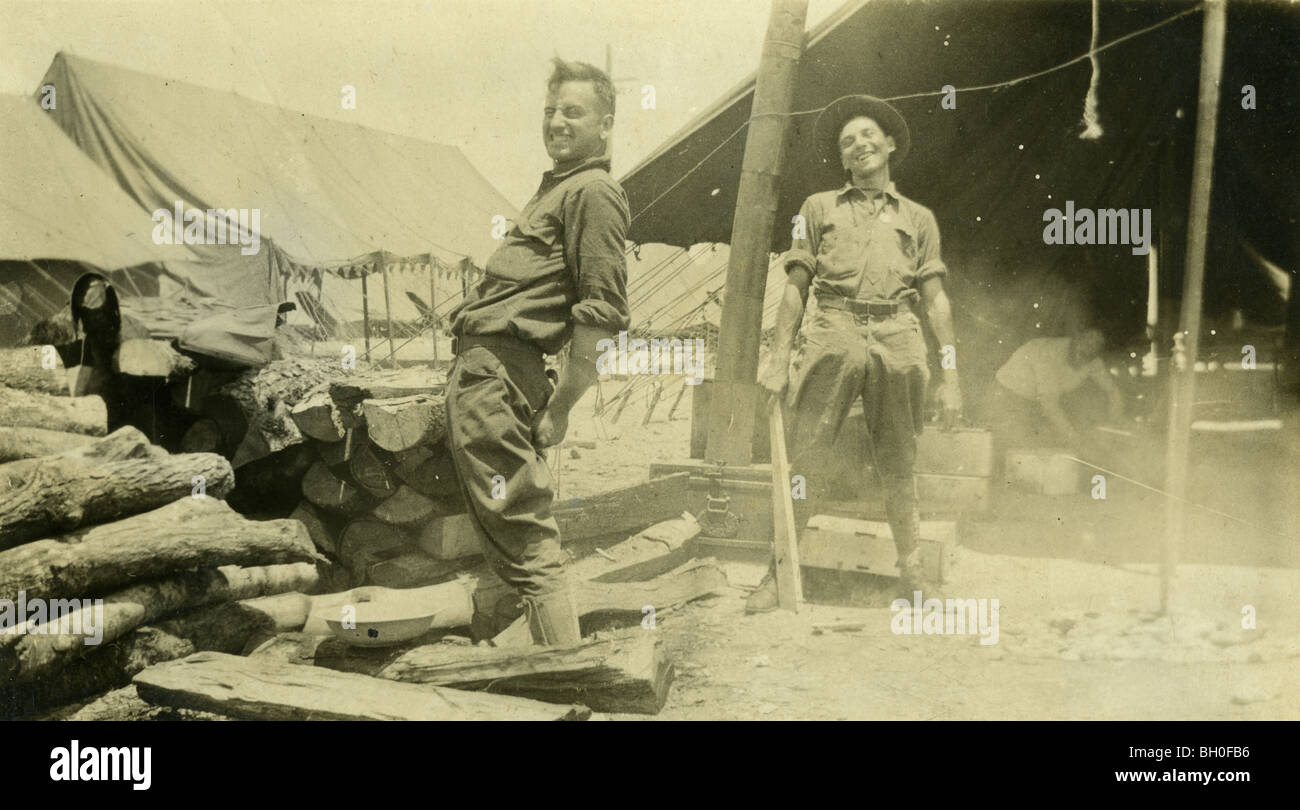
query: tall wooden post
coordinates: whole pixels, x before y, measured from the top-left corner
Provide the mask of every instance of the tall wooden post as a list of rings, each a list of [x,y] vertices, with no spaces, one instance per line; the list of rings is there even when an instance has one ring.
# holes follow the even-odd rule
[[[389,264],[386,256],[381,258],[382,266],[385,307],[385,312],[387,327],[387,335],[390,351],[390,368],[396,368],[395,357],[395,347],[393,325],[391,314],[391,299],[389,281]]]
[[[710,407],[706,461],[742,466],[751,463],[756,380],[764,294],[767,280],[769,249],[779,192],[779,182],[799,60],[802,52],[808,0],[773,0],[757,77],[734,216],[720,333],[717,362]]]
[[[437,264],[432,254],[427,254],[426,259],[428,264],[430,276],[429,281],[430,292],[429,311],[431,338],[433,346],[433,364],[436,369],[439,360],[437,319],[436,312],[436,296],[435,285]]]
[[[367,278],[368,274],[364,268],[361,277],[362,295],[363,332],[364,338],[365,359],[368,364],[370,361],[370,329],[369,320],[368,301]]]
[[[1171,365],[1171,392],[1166,470],[1166,528],[1162,551],[1160,596],[1161,612],[1167,612],[1182,538],[1186,529],[1186,510],[1185,505],[1191,420],[1195,393],[1195,370],[1201,321],[1204,268],[1220,81],[1222,73],[1226,22],[1225,0],[1207,0],[1205,5],[1196,139],[1188,223],[1186,256],[1179,328],[1183,336],[1183,356],[1175,356]]]

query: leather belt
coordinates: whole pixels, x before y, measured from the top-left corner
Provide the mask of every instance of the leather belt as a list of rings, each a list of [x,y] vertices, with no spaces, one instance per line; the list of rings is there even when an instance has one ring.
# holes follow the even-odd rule
[[[494,353],[500,351],[524,355],[541,362],[544,354],[540,348],[530,342],[508,335],[497,334],[478,336],[462,336],[453,339],[452,354],[460,354],[471,348],[478,347],[486,348]]]
[[[906,302],[899,300],[866,300],[827,295],[817,295],[818,305],[824,308],[846,311],[858,316],[873,317],[889,317],[907,309]]]

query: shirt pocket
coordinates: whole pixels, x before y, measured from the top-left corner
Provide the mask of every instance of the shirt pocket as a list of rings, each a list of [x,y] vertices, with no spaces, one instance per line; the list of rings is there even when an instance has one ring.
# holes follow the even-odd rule
[[[537,246],[541,252],[549,253],[550,249],[560,240],[563,228],[558,216],[548,213],[534,215],[515,224],[515,237]]]
[[[914,286],[917,273],[917,264],[918,248],[916,232],[906,225],[899,224],[894,227],[895,243],[898,249],[898,258],[893,264],[893,272],[905,288]]]

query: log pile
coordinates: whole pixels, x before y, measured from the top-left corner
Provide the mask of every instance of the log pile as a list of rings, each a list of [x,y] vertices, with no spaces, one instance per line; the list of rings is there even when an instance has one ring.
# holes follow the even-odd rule
[[[0,463],[0,704],[0,717],[24,716],[99,691],[122,686],[148,663],[184,656],[198,649],[235,646],[231,637],[256,626],[254,622],[232,621],[231,606],[241,599],[316,589],[318,556],[304,526],[294,521],[249,521],[221,501],[234,482],[229,462],[211,453],[171,454],[152,444],[136,428],[124,427],[102,438],[0,427],[0,446],[20,446],[30,436],[51,453]],[[202,617],[223,610],[222,621],[202,622]]]

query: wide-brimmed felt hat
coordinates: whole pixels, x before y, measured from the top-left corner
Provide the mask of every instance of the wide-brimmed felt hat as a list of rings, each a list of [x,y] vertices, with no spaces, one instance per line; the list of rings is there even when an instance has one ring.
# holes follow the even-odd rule
[[[906,122],[898,110],[887,102],[875,96],[861,94],[841,97],[825,107],[816,120],[813,133],[813,142],[820,157],[837,170],[840,166],[839,134],[845,123],[854,118],[862,116],[869,117],[877,123],[885,133],[894,139],[896,148],[890,157],[891,168],[897,166],[906,156],[910,149],[910,132]]]

